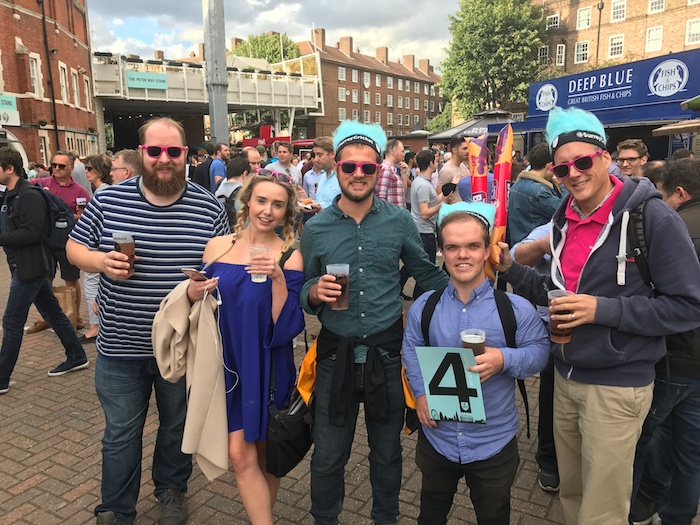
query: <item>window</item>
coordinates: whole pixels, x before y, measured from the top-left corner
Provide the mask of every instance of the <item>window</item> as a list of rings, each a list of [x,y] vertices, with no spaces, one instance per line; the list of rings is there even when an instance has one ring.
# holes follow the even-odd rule
[[[414,111],[416,111],[420,109],[420,101],[418,98],[414,98],[414,108],[413,106]]]
[[[612,0],[611,7],[611,22],[623,21],[626,17],[626,0]]]
[[[404,106],[405,109],[410,109],[410,99],[409,97],[405,97]]]
[[[405,90],[406,92],[410,92],[410,89],[411,81],[407,80],[405,82]]]
[[[387,88],[392,89],[393,89],[393,77],[387,77]]]
[[[624,35],[622,34],[610,36],[609,41],[609,45],[608,58],[618,58],[623,56],[624,40]]]
[[[429,86],[428,84],[424,84],[424,95],[428,96],[429,94]]]
[[[560,15],[558,14],[554,14],[556,15],[551,15],[547,16],[546,21],[546,30],[559,28],[560,24]]]
[[[352,102],[354,103],[358,103],[359,101],[359,95],[358,90],[354,89],[352,91]]]
[[[387,94],[386,103],[387,107],[393,107],[393,95],[389,94]]]
[[[386,122],[387,126],[392,126],[393,124],[393,113],[389,112],[388,114],[387,112],[387,117]]]
[[[357,83],[358,81],[358,71],[356,70],[352,70],[352,81],[353,83]]]
[[[664,0],[649,0],[649,14],[657,13],[665,11],[664,10]]]
[[[85,107],[87,111],[92,111],[92,97],[89,78],[83,75],[83,82],[85,98],[86,102]]]
[[[375,77],[375,86],[377,87],[381,87],[381,76],[380,74],[376,74]]]
[[[430,85],[430,96],[435,96],[435,85]]]
[[[645,51],[648,52],[661,51],[662,47],[663,33],[663,26],[655,26],[647,29],[646,34],[646,42]]]
[[[700,43],[700,17],[695,19],[691,19],[686,22],[686,45],[690,45]]]
[[[431,100],[430,103],[430,111],[431,113],[435,111],[435,105],[434,101]]]
[[[587,40],[582,42],[577,42],[575,45],[575,53],[574,62],[575,64],[584,63],[588,61],[589,43]]]
[[[354,121],[358,121],[359,119],[359,112],[357,109],[353,109],[352,112],[352,120]]]
[[[341,86],[338,89],[338,101],[345,102],[346,100],[346,91],[345,87]]]
[[[406,113],[404,123],[406,127],[409,127],[410,125],[410,120],[411,120],[409,115],[407,114]]]
[[[59,61],[59,70],[60,82],[61,98],[64,104],[66,104],[69,102],[68,91],[68,76],[67,69],[66,65]]]
[[[397,107],[401,109],[403,108],[403,97],[399,96],[397,98]]]
[[[428,100],[424,100],[423,103],[423,107],[424,111],[428,111]]]
[[[380,93],[376,93],[375,96],[375,105],[380,106],[381,104],[381,95]]]
[[[364,91],[363,94],[363,102],[365,105],[369,105],[370,103],[370,92],[368,91]]]
[[[30,54],[29,59],[29,67],[32,93],[38,97],[43,97],[42,89],[40,64],[40,60],[37,55]]]
[[[339,66],[338,69],[338,80],[341,81],[345,81],[346,79],[346,68],[344,67]]]
[[[538,53],[538,60],[540,64],[545,64],[545,66],[548,62],[549,56],[549,46],[543,46],[539,48]]]
[[[71,85],[73,93],[73,102],[76,108],[80,107],[80,89],[78,81],[78,74],[76,70],[71,70]]]
[[[556,53],[556,62],[555,62],[557,66],[564,66],[565,64],[565,59],[566,45],[564,44],[557,44]]]
[[[577,20],[576,29],[580,30],[589,28],[591,24],[591,15],[592,9],[589,5],[589,7],[578,9],[577,16]]]
[[[403,89],[403,79],[399,78],[398,80],[398,84],[397,89],[400,91],[404,90]]]
[[[376,111],[375,114],[375,123],[380,124],[381,124],[381,113],[380,111]]]
[[[45,135],[46,132],[42,130],[39,130],[39,141],[40,155],[42,164],[47,165],[50,163],[49,155],[48,142],[48,136]]]
[[[343,121],[347,120],[347,115],[346,108],[338,108],[338,117],[339,121]]]
[[[397,113],[397,125],[399,126],[403,125],[403,116],[400,112],[398,115]]]
[[[369,87],[370,85],[371,80],[371,76],[369,72],[364,72],[363,77],[363,84],[365,87]]]
[[[367,124],[368,124],[371,122],[370,115],[370,111],[368,110],[364,110],[363,113],[363,122]]]
[[[418,82],[414,82],[414,93],[416,94],[420,94],[420,83]]]
[[[420,119],[419,120],[419,115],[414,115],[414,126],[418,124]]]

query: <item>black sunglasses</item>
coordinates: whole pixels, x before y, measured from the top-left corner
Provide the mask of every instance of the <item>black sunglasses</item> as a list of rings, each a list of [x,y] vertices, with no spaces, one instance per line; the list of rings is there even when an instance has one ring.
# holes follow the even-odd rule
[[[66,164],[56,163],[52,163],[51,166],[54,169],[64,169],[66,168]]]
[[[143,148],[150,157],[154,158],[158,158],[162,155],[163,151],[166,151],[169,157],[173,159],[179,158],[183,152],[186,148],[182,146],[171,146],[167,147],[157,146],[143,146]]]
[[[379,164],[370,162],[341,161],[337,163],[343,173],[350,175],[355,173],[358,167],[360,167],[362,172],[365,176],[370,176],[375,175],[379,167]]]

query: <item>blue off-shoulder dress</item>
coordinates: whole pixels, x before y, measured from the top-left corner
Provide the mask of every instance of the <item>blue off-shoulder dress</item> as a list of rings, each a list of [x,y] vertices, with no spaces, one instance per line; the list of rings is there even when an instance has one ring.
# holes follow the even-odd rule
[[[253,283],[243,264],[235,264],[216,262],[208,270],[208,275],[219,278],[218,288],[221,300],[219,323],[222,340],[226,379],[228,428],[229,432],[244,429],[244,440],[250,442],[266,440],[269,412],[268,408],[271,354],[274,353],[275,382],[276,389],[275,400],[278,408],[282,408],[295,385],[296,375],[293,352],[292,339],[304,329],[304,317],[299,305],[299,296],[304,280],[303,272],[294,270],[283,270],[288,290],[288,296],[276,324],[272,319],[271,309],[272,295],[270,278],[264,283]]]

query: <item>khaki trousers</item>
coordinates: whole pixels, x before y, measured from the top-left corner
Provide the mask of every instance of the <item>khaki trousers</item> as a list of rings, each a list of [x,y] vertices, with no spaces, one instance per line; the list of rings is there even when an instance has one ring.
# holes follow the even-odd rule
[[[636,444],[640,436],[642,427],[652,401],[653,384],[642,387],[618,387],[588,384],[567,380],[555,370],[554,407],[554,435],[560,481],[560,497],[567,525],[627,525],[633,481],[633,466]]]

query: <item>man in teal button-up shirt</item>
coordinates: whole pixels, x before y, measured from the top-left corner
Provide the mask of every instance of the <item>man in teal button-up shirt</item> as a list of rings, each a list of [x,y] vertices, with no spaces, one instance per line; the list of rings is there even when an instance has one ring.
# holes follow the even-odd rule
[[[407,210],[380,200],[373,195],[386,138],[380,127],[344,122],[335,133],[334,141],[341,194],[331,206],[307,222],[301,242],[307,280],[302,290],[301,303],[305,310],[318,316],[323,325],[318,344],[315,395],[314,451],[311,464],[311,512],[317,525],[337,525],[344,494],[344,468],[350,453],[360,401],[366,401],[365,406],[373,500],[372,517],[376,524],[395,524],[398,516],[398,499],[401,481],[401,451],[400,438],[405,406],[401,381],[400,347],[403,330],[399,277],[399,259],[403,262],[424,289],[445,288],[448,276],[432,264],[425,253],[415,224]],[[332,310],[330,305],[340,294],[340,286],[331,275],[326,274],[326,264],[349,263],[349,306],[347,310]]]

